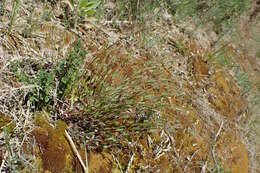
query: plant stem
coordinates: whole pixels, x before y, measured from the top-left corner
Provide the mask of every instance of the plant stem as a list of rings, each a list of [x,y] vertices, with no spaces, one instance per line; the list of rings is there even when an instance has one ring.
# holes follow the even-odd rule
[[[9,27],[9,34],[12,30],[13,25],[16,15],[19,5],[19,0],[13,0],[12,5],[12,13],[10,22]]]

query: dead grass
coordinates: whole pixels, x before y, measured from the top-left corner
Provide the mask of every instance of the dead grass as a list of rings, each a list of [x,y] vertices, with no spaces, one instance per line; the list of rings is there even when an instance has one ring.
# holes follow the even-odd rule
[[[76,29],[68,28],[62,16],[63,8],[63,1],[57,3],[54,9],[50,3],[40,3],[32,9],[28,9],[32,5],[21,2],[14,21],[10,28],[11,1],[6,1],[6,7],[1,17],[0,36],[0,112],[10,118],[15,126],[12,134],[5,134],[0,131],[1,148],[0,153],[1,171],[22,170],[48,170],[54,172],[60,172],[64,170],[82,172],[81,167],[74,156],[64,136],[65,128],[69,131],[73,139],[78,145],[79,151],[86,149],[88,153],[88,160],[90,172],[187,172],[254,172],[258,171],[257,164],[253,160],[259,158],[257,144],[258,115],[249,111],[251,107],[237,82],[232,76],[233,71],[208,57],[215,54],[208,42],[201,42],[197,39],[211,40],[200,33],[198,38],[193,38],[181,27],[161,21],[151,23],[150,28],[144,31],[140,30],[133,25],[119,27],[119,29],[108,23],[84,20],[79,22]],[[39,64],[49,71],[67,57],[74,45],[77,37],[82,39],[82,49],[88,52],[78,70],[80,78],[72,83],[73,89],[69,91],[67,95],[58,100],[57,82],[50,91],[53,101],[50,109],[44,108],[48,115],[43,122],[35,121],[35,108],[31,101],[25,96],[41,87],[34,84],[28,85],[18,80],[12,68],[13,61],[21,64],[17,69],[35,77],[34,65]],[[235,62],[242,56],[247,59],[245,55],[238,52],[232,47],[225,52],[230,54]],[[32,147],[33,135],[38,145]],[[33,156],[31,160],[24,156],[29,153]],[[86,158],[84,152],[80,152],[82,158]],[[23,35],[26,28],[30,33]],[[252,123],[245,125],[249,118]],[[46,18],[47,12],[51,17]],[[249,131],[255,129],[254,133]]]

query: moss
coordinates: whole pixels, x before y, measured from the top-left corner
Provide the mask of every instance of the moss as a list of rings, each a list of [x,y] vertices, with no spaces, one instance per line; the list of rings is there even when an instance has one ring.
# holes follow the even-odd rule
[[[60,120],[57,121],[57,128],[54,128],[50,126],[48,121],[46,117],[44,114],[40,114],[36,116],[35,123],[38,127],[32,133],[38,145],[41,150],[40,156],[42,159],[42,164],[43,168],[45,171],[49,171],[53,173],[68,172],[72,172],[72,166],[71,168],[73,158],[73,154],[69,145],[64,135],[65,130],[67,126],[66,123]]]
[[[233,133],[229,133],[227,132],[222,135],[220,139],[217,143],[218,153],[219,158],[221,159],[222,165],[224,165],[224,169],[229,171],[232,173],[248,173],[249,171],[249,169],[248,164],[249,166],[248,154],[244,144],[234,137]]]
[[[25,167],[22,172],[27,173],[27,172],[34,173],[43,172],[42,159],[39,157],[35,157],[37,158],[33,161],[32,165],[34,166],[30,167]]]
[[[207,63],[203,61],[201,57],[197,56],[199,57],[195,57],[193,60],[193,68],[195,77],[198,82],[200,82],[203,77],[208,76],[208,70]]]
[[[11,120],[6,116],[0,113],[0,134],[5,126],[6,128],[7,126],[7,131],[8,133],[12,133],[15,127],[15,124],[11,122]]]
[[[51,172],[47,170],[48,171],[43,172],[46,173],[51,173]]]
[[[111,172],[112,166],[112,156],[109,154],[104,152],[102,153],[98,153],[90,152],[88,157],[89,163],[89,171],[90,173],[99,172]]]
[[[210,94],[209,99],[209,101],[212,105],[215,110],[228,117],[234,117],[238,115],[245,110],[246,106],[246,102],[241,93],[239,89],[234,81],[231,76],[224,72],[222,68],[218,68],[212,78],[212,81],[215,85],[208,90]]]

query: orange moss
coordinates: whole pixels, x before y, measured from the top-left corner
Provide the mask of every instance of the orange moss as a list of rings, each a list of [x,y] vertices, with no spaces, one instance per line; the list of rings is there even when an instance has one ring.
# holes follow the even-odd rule
[[[59,173],[64,171],[65,169],[68,170],[68,166],[72,165],[72,162],[73,154],[67,141],[65,138],[64,133],[65,128],[66,130],[66,125],[65,123],[61,121],[57,121],[57,128],[55,129],[50,126],[47,120],[43,116],[39,115],[38,115],[35,123],[38,127],[32,132],[33,137],[35,138],[37,143],[40,150],[40,155],[42,159],[43,169],[47,171],[47,170],[53,173]],[[70,172],[71,171],[66,171],[66,172]]]
[[[246,103],[241,94],[237,86],[230,75],[226,73],[224,73],[223,69],[219,68],[218,67],[213,77],[214,87],[211,87],[209,90],[210,95],[208,99],[209,101],[216,110],[217,111],[228,117],[232,117],[236,116],[245,110],[246,106]]]
[[[15,125],[16,124],[12,123],[10,119],[6,116],[0,113],[0,134],[2,131],[4,126],[7,127],[7,131],[8,133],[12,133],[14,129]]]
[[[160,168],[161,172],[168,173],[172,173],[174,169],[171,165],[172,165],[171,162],[171,161],[168,157],[167,155],[162,155],[164,156],[161,156],[158,162],[159,163],[157,163]]]
[[[232,173],[248,173],[249,171],[248,164],[249,166],[248,154],[244,144],[235,139],[234,135],[231,133],[224,133],[217,143],[218,155],[222,163],[223,166],[224,164],[224,168]]]
[[[244,145],[245,144],[239,143],[235,145],[233,145],[233,157],[232,162],[230,162],[231,165],[229,166],[231,171],[231,173],[245,173],[249,172],[248,165],[249,165],[247,151]]]
[[[109,154],[105,152],[99,153],[90,152],[88,155],[89,167],[89,173],[93,173],[98,172],[107,173],[111,172],[112,168],[112,156]]]
[[[22,171],[24,173],[28,173],[28,172],[32,173],[36,173],[40,172],[40,173],[44,172],[45,173],[46,171],[45,172],[43,171],[42,160],[40,157],[36,157],[31,164],[34,166],[32,167],[24,167]]]
[[[36,140],[41,153],[39,154],[42,159],[42,165],[45,172],[57,173],[66,172],[73,172],[74,169],[77,172],[83,172],[82,168],[78,161],[74,156],[68,143],[64,135],[64,131],[66,128],[66,124],[62,121],[58,120],[56,129],[52,128],[46,118],[40,115],[38,115],[36,119],[35,124],[38,126],[32,133]],[[112,156],[109,154],[104,152],[100,153],[96,153],[90,152],[88,155],[89,173],[102,172],[106,173],[111,172],[112,168]],[[83,149],[79,151],[81,151],[82,158],[85,158]]]
[[[198,56],[194,58],[193,61],[193,68],[194,72],[193,72],[197,81],[200,82],[203,77],[208,76],[208,70],[207,63],[204,61],[203,61],[201,57]]]

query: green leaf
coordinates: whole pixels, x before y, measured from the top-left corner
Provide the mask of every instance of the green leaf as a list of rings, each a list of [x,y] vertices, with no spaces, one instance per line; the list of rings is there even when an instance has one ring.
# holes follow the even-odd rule
[[[98,0],[94,0],[90,1],[86,0],[80,0],[79,5],[81,15],[87,15],[85,14],[92,15],[96,12],[95,9],[99,6],[101,2]]]

